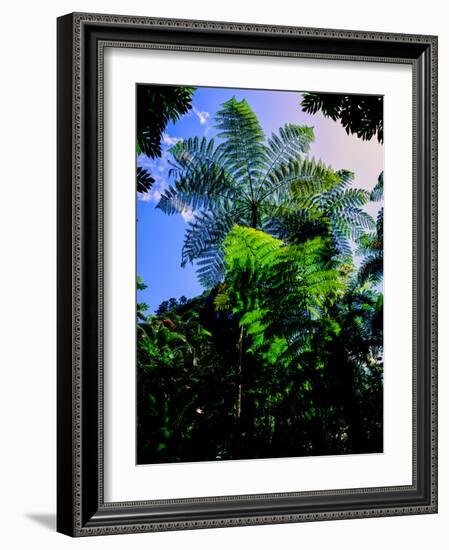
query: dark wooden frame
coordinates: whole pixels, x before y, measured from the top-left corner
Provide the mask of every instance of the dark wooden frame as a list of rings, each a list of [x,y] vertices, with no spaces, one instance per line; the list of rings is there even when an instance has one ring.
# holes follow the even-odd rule
[[[58,469],[57,530],[75,536],[274,523],[437,512],[437,326],[436,235],[437,161],[437,38],[433,36],[411,35],[195,21],[188,21],[90,14],[69,14],[58,19],[58,446]],[[107,44],[122,47],[146,47],[198,51],[220,51],[224,54],[283,55],[331,59],[404,63],[411,64],[413,69],[413,159],[413,276],[413,483],[409,486],[190,499],[162,501],[105,503],[103,498],[102,395],[102,92],[102,51]]]

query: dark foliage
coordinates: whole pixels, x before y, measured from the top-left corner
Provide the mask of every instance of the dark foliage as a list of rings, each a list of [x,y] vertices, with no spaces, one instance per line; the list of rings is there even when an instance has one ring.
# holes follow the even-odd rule
[[[382,359],[381,355],[382,337],[381,323],[382,303],[375,294],[354,290],[342,301],[334,305],[329,314],[340,327],[338,336],[328,321],[318,325],[310,341],[310,347],[302,353],[300,361],[273,363],[252,352],[250,335],[244,337],[244,369],[238,373],[240,332],[239,316],[226,311],[217,311],[214,303],[215,291],[210,291],[166,314],[153,317],[151,321],[138,324],[138,463],[178,462],[377,452],[382,452]],[[236,392],[240,383],[243,387],[240,416],[236,409]],[[148,348],[145,334],[151,339],[155,349]]]
[[[137,88],[137,152],[146,154],[150,158],[160,158],[162,153],[161,144],[162,137],[167,125],[170,121],[175,122],[192,108],[191,102],[194,88],[167,86],[154,86],[139,84]],[[146,193],[151,189],[154,179],[148,171],[138,167],[136,175],[137,192]]]
[[[314,114],[320,110],[325,116],[330,118],[335,121],[340,121],[347,133],[355,134],[360,138],[364,140],[369,140],[375,135],[379,142],[383,144],[383,100],[382,96],[368,95],[369,96],[353,95],[347,95],[327,93],[305,93],[301,102],[301,106],[304,111],[310,114]]]
[[[161,139],[166,127],[169,122],[176,122],[179,118],[190,110],[192,105],[191,100],[195,88],[180,87],[178,86],[159,86],[139,85],[137,88],[137,141],[138,151],[144,153],[151,158],[157,158],[161,156]]]
[[[136,172],[136,184],[137,192],[141,193],[145,193],[149,191],[155,181],[148,171],[140,167],[137,167]]]

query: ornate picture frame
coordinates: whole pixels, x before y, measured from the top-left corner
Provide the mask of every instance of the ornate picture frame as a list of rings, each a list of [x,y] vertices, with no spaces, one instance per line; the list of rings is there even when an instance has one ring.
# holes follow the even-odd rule
[[[430,513],[437,513],[437,38],[432,36],[305,28],[76,13],[58,19],[58,353],[58,472],[57,531],[72,536],[82,536],[340,519]],[[408,65],[412,67],[413,153],[411,160],[413,185],[413,288],[412,413],[412,483],[408,485],[220,496],[210,495],[194,498],[154,499],[150,493],[144,501],[106,502],[104,496],[104,408],[103,313],[104,309],[103,220],[103,133],[104,49],[112,47],[242,55],[336,60],[353,62]]]

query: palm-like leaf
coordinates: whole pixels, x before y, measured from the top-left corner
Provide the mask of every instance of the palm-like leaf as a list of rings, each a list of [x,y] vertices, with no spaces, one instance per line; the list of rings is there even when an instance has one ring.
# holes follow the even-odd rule
[[[149,191],[155,181],[148,171],[141,167],[137,167],[136,172],[136,184],[137,192],[141,193],[145,193]]]
[[[179,118],[190,110],[191,106],[192,98],[195,88],[180,86],[159,86],[138,84],[137,89],[137,152],[146,154],[150,158],[159,158],[162,152],[161,145],[161,139],[169,121],[176,122]]]
[[[369,95],[365,96],[357,94],[355,95],[344,95],[332,93],[305,93],[301,102],[302,109],[307,113],[314,114],[320,110],[324,116],[340,122],[348,134],[353,133],[363,140],[369,140],[376,135],[379,142],[383,144],[383,100],[382,96]]]

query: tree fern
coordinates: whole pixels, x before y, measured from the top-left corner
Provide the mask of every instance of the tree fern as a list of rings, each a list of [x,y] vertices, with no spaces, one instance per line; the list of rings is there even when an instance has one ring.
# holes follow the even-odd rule
[[[174,184],[168,187],[157,205],[167,214],[194,212],[193,220],[188,223],[182,254],[182,264],[196,261],[199,280],[204,286],[213,286],[223,278],[223,242],[228,232],[234,224],[263,230],[273,235],[296,241],[295,235],[288,235],[285,228],[290,226],[289,219],[303,217],[304,212],[319,225],[329,227],[328,233],[338,245],[339,254],[350,250],[347,239],[357,237],[370,226],[370,219],[360,207],[368,200],[367,192],[347,188],[352,181],[352,174],[346,171],[335,171],[320,162],[305,157],[314,138],[313,128],[287,123],[267,140],[257,118],[246,100],[240,101],[233,98],[223,104],[215,118],[219,145],[213,140],[190,138],[177,143],[170,151],[172,155],[170,176],[174,178]]]

